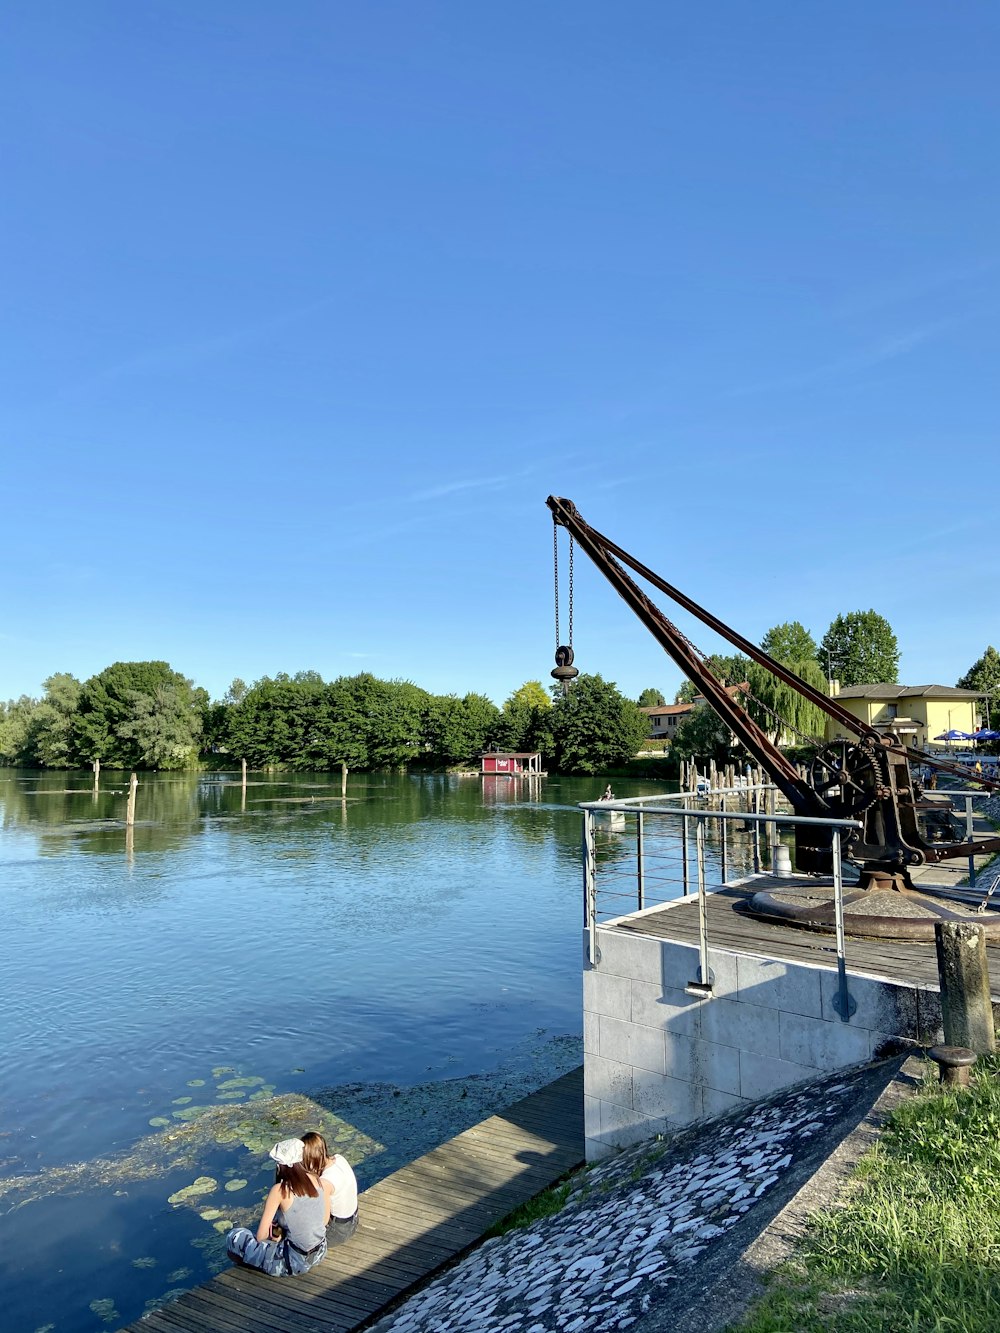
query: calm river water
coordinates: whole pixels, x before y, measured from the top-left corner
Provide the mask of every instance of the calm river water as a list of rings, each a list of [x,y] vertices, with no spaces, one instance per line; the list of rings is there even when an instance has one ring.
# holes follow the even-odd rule
[[[4,1075],[0,1088],[0,1255],[7,1329],[14,1333],[78,1333],[115,1329],[224,1265],[221,1236],[231,1223],[254,1220],[267,1182],[266,1145],[287,1133],[318,1125],[355,1161],[362,1186],[581,1061],[581,818],[575,802],[599,797],[603,781],[547,778],[533,783],[438,776],[353,775],[343,804],[338,775],[252,776],[245,793],[234,774],[143,776],[132,838],[124,828],[126,774],[106,774],[95,797],[87,775],[0,771],[1,859],[5,946],[0,981]],[[619,782],[619,797],[665,789],[662,784]]]

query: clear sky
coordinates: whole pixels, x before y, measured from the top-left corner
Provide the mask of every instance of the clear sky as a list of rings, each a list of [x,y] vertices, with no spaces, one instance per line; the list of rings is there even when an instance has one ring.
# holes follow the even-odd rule
[[[363,0],[11,0],[0,20],[0,310],[5,573],[0,630],[0,697],[35,694],[56,670],[85,678],[117,659],[163,659],[220,698],[231,680],[313,668],[327,678],[367,670],[442,693],[480,691],[500,702],[525,679],[548,679],[554,645],[549,492],[573,498],[586,519],[750,638],[797,618],[819,639],[837,613],[874,607],[897,631],[904,684],[954,683],[999,636],[1000,532],[996,518],[1000,268],[1000,10],[993,0],[785,2]],[[672,697],[681,675],[583,556],[576,566],[575,658],[633,696],[650,684]],[[722,645],[678,612],[678,622],[706,652]]]

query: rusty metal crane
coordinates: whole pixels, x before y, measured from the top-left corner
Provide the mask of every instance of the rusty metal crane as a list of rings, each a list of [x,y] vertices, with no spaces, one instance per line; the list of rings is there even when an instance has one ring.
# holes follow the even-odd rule
[[[905,745],[893,731],[882,732],[866,725],[836,701],[811,686],[584,521],[572,501],[551,495],[546,501],[556,525],[563,526],[784,795],[795,813],[806,817],[857,820],[861,827],[843,841],[844,858],[860,869],[857,895],[868,899],[862,934],[921,936],[929,918],[969,918],[968,910],[916,892],[910,875],[911,867],[1000,850],[1000,836],[976,841],[950,841],[949,805],[924,792],[911,771],[910,759],[926,762],[926,755]],[[853,739],[820,746],[805,778],[716,677],[689,641],[629,576],[625,565],[835,720]],[[760,915],[822,929],[833,919],[814,892],[809,903],[785,902],[788,895],[758,894],[755,907]],[[832,872],[832,841],[829,831],[815,825],[802,825],[796,836],[796,867],[805,874],[826,875]],[[963,771],[942,761],[935,766],[957,774]],[[1000,783],[983,783],[997,789]]]

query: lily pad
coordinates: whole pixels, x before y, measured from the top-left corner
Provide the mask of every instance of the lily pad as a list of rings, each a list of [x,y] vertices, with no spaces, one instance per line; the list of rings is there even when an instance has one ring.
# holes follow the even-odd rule
[[[209,1108],[205,1106],[189,1106],[173,1112],[172,1114],[175,1119],[179,1119],[183,1121],[189,1121],[197,1118],[206,1112]]]
[[[172,1122],[167,1118],[158,1116],[149,1120],[148,1122],[151,1127],[158,1128],[166,1126]]]
[[[257,1088],[263,1086],[265,1082],[264,1078],[256,1076],[250,1076],[246,1077],[238,1077],[226,1080],[217,1085],[217,1092],[230,1091],[239,1088],[248,1088],[252,1087]]]
[[[213,1178],[205,1176],[200,1176],[190,1185],[168,1197],[168,1202],[174,1204],[184,1201],[194,1196],[213,1192],[218,1186],[217,1181]]]
[[[90,1302],[89,1307],[92,1312],[106,1324],[120,1320],[120,1316],[111,1298],[102,1298]]]
[[[186,1096],[173,1099],[172,1105],[186,1105],[191,1103],[193,1099],[189,1096]]]
[[[213,1221],[222,1217],[222,1211],[216,1208],[208,1208],[199,1212],[199,1216],[202,1220],[209,1221]]]
[[[181,1267],[171,1272],[168,1276],[168,1281],[175,1283],[180,1283],[184,1281],[192,1275],[193,1270],[187,1267]]]
[[[242,1101],[245,1096],[244,1090],[236,1090],[234,1091],[221,1092],[217,1094],[217,1101]]]
[[[148,1269],[156,1266],[157,1262],[156,1257],[145,1256],[132,1260],[132,1266],[141,1269]]]
[[[218,1079],[227,1074],[235,1074],[235,1069],[231,1067],[217,1067],[212,1070],[212,1077]]]
[[[192,1079],[187,1082],[187,1086],[194,1087],[201,1087],[205,1085],[205,1079]]]
[[[224,1234],[232,1229],[232,1222],[227,1219],[214,1222],[214,1229],[221,1234]]]
[[[224,1188],[226,1191],[233,1192],[244,1188],[248,1185],[248,1180],[236,1178],[226,1181]]]

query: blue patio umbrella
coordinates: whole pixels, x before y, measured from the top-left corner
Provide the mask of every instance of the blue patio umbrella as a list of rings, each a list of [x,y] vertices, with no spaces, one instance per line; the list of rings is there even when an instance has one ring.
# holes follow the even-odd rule
[[[939,735],[934,738],[936,740],[945,740],[949,741],[958,740],[964,740],[975,739],[972,735],[963,731],[953,729]]]
[[[1000,740],[1000,731],[989,729],[982,729],[973,734],[972,739],[979,741],[991,741]]]

